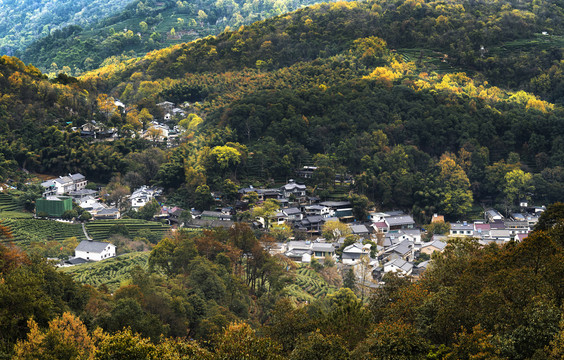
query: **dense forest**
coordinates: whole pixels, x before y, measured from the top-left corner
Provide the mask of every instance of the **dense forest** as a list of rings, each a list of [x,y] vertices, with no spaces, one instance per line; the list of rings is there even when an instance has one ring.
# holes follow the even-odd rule
[[[129,0],[88,1],[82,0],[73,1],[63,0],[50,1],[46,0],[26,0],[22,1],[2,0],[0,4],[0,16],[3,20],[0,24],[0,54],[12,55],[39,38],[47,36],[54,30],[70,25],[78,25],[83,26],[101,19],[121,10],[128,4]]]
[[[459,68],[437,61],[428,49],[421,48],[419,58],[393,49],[389,43],[412,47],[415,43],[432,48],[439,36],[452,51],[447,63],[468,64],[483,57],[463,55],[460,37],[478,25],[475,45],[496,46],[503,40],[527,39],[554,21],[544,13],[534,14],[506,3],[474,4],[439,6],[434,3],[373,3],[325,3],[243,27],[239,30],[150,53],[146,57],[115,63],[91,72],[77,80],[63,74],[49,81],[34,68],[4,56],[1,79],[8,93],[2,99],[5,124],[2,135],[5,145],[3,166],[50,173],[80,172],[106,183],[112,178],[120,185],[155,183],[167,188],[170,198],[183,207],[208,208],[210,191],[233,194],[241,184],[291,178],[302,165],[315,165],[321,170],[311,182],[315,195],[325,198],[332,193],[336,174],[354,177],[354,190],[380,208],[406,209],[422,222],[438,211],[453,219],[472,212],[475,205],[497,205],[510,210],[521,197],[549,203],[563,199],[564,141],[561,106],[543,100],[543,95],[493,86],[487,73],[458,73]],[[192,103],[180,146],[168,151],[136,136],[151,117],[162,118],[163,112],[156,104],[164,100]],[[117,128],[121,138],[113,142],[89,142],[72,130],[92,120],[109,128]],[[449,13],[450,19],[466,25],[447,30],[439,26],[423,26],[440,11]],[[412,34],[382,30],[395,27],[407,15],[419,17]],[[161,154],[152,158],[149,172],[137,158],[147,158],[149,150]],[[111,97],[128,104],[128,112],[120,112]],[[490,38],[484,35],[498,27],[502,35]],[[523,22],[522,33],[512,31],[517,21]],[[492,19],[485,23],[472,18],[477,14]],[[426,32],[414,38],[416,30]]]
[[[27,63],[31,63],[54,77],[60,72],[70,75],[78,75],[83,72],[97,68],[101,65],[146,54],[147,52],[211,35],[216,35],[229,28],[236,29],[243,25],[292,11],[300,7],[318,3],[314,0],[289,1],[285,0],[245,1],[202,1],[192,2],[168,0],[159,2],[138,0],[131,3],[123,10],[88,26],[83,26],[79,23],[53,31],[15,54]]]
[[[564,295],[561,279],[564,261],[564,203],[550,206],[542,216],[534,233],[521,243],[510,242],[501,247],[494,244],[484,247],[471,239],[451,241],[443,254],[433,256],[433,264],[418,282],[392,276],[363,302],[349,287],[309,304],[296,304],[284,298],[284,284],[291,281],[294,272],[283,259],[270,256],[260,245],[269,239],[257,239],[248,226],[241,224],[229,230],[213,230],[197,235],[179,232],[175,237],[162,240],[151,252],[148,271],[140,269],[131,272],[131,281],[113,293],[75,283],[43,259],[31,257],[8,245],[0,245],[0,287],[1,325],[0,338],[3,354],[18,359],[132,359],[242,359],[560,359],[564,353],[562,300]]]

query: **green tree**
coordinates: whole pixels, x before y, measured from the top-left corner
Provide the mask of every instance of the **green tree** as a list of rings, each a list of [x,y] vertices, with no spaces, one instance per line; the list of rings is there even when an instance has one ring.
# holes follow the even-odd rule
[[[214,202],[209,186],[205,185],[201,185],[196,188],[194,196],[194,204],[195,208],[202,210],[208,210]]]
[[[450,231],[450,223],[441,221],[442,222],[436,222],[426,225],[424,225],[426,232],[423,236],[424,240],[427,241],[431,241],[433,237],[433,235],[444,235],[449,233]]]
[[[325,222],[322,226],[322,233],[323,237],[329,241],[334,242],[340,238],[345,236],[351,233],[351,229],[347,224],[343,223],[338,220],[332,220]]]
[[[470,184],[469,180],[461,166],[457,164],[453,158],[449,154],[444,154],[438,164],[439,172],[438,176],[439,194],[439,208],[441,212],[453,217],[459,217],[465,214],[472,207],[473,197],[470,188]]]
[[[345,360],[349,359],[349,352],[343,339],[338,335],[329,334],[325,335],[318,330],[307,335],[302,336],[297,342],[295,348],[290,355],[290,359],[295,360],[303,359],[322,360]]]
[[[280,208],[280,203],[276,200],[272,199],[268,199],[259,206],[255,206],[252,210],[252,215],[256,218],[262,218],[264,221],[265,228],[269,228],[271,220],[276,213]]]
[[[366,195],[353,194],[355,193],[349,195],[348,200],[351,202],[353,215],[359,221],[363,221],[367,219],[368,215],[368,211],[372,204]]]
[[[514,169],[505,174],[504,178],[505,182],[503,188],[503,192],[506,198],[506,202],[511,206],[514,206],[517,202],[530,196],[529,195],[534,189],[532,181],[532,174],[526,173],[520,169]]]
[[[267,338],[260,338],[248,324],[240,322],[240,323],[230,323],[219,336],[217,336],[215,343],[215,356],[219,359],[231,360],[248,359],[273,359],[282,359],[279,354],[281,347]]]
[[[155,344],[151,343],[149,339],[141,337],[138,333],[133,333],[128,327],[126,329],[119,331],[105,337],[100,343],[97,351],[95,357],[96,360],[123,360],[136,359],[141,360],[146,359],[148,360],[154,358],[150,355],[156,350]]]

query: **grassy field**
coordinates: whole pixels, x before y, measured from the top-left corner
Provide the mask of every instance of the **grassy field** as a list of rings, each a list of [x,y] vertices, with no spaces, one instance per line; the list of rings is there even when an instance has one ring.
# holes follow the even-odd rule
[[[117,220],[99,220],[90,222],[86,226],[87,232],[92,239],[98,241],[103,241],[108,239],[111,234],[110,232],[115,225],[124,225],[129,234],[128,236],[132,238],[139,235],[139,231],[145,230],[163,237],[170,229],[170,227],[161,223],[135,219],[119,219]]]
[[[327,284],[323,277],[310,268],[304,265],[301,265],[296,272],[296,278],[293,284],[290,285],[286,288],[290,298],[298,302],[312,301],[326,296],[326,295],[334,293],[337,289],[333,286]]]
[[[109,291],[113,292],[119,288],[123,283],[127,283],[130,279],[129,273],[137,266],[147,270],[148,266],[147,261],[149,256],[149,252],[139,252],[135,253],[129,253],[112,258],[97,262],[92,262],[70,267],[62,268],[60,271],[70,275],[76,281],[96,287],[103,285],[107,286]]]

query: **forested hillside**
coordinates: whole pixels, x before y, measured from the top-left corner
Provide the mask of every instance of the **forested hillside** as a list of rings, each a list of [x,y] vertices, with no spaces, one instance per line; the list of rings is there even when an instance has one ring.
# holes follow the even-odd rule
[[[241,0],[216,1],[204,0],[193,2],[166,0],[161,2],[137,0],[128,5],[123,11],[111,15],[93,24],[87,26],[77,23],[62,29],[53,31],[16,54],[27,63],[31,63],[54,76],[61,71],[69,75],[77,75],[82,72],[97,68],[103,63],[110,63],[126,58],[141,56],[152,50],[217,34],[229,28],[237,29],[242,25],[283,14],[303,6],[314,4],[317,0],[298,0],[294,1],[282,0],[245,1]]]
[[[382,208],[395,207],[410,211],[422,222],[438,210],[453,219],[470,212],[475,204],[499,205],[510,210],[521,197],[532,197],[535,201],[552,202],[563,199],[564,128],[561,106],[543,100],[544,94],[535,95],[519,90],[519,86],[528,87],[536,81],[531,73],[513,89],[491,86],[491,82],[507,83],[503,78],[476,71],[479,63],[487,58],[491,71],[516,71],[498,58],[476,52],[471,56],[468,48],[506,46],[505,41],[535,41],[535,34],[544,29],[559,34],[559,11],[529,10],[505,2],[440,5],[433,3],[368,2],[318,5],[198,41],[153,52],[142,58],[114,63],[86,75],[79,81],[62,75],[49,82],[35,69],[10,58],[3,58],[2,79],[9,95],[2,98],[6,126],[3,130],[5,165],[49,173],[80,172],[106,182],[114,175],[123,183],[124,179],[140,179],[162,185],[183,206],[209,206],[209,191],[232,193],[244,182],[291,178],[302,165],[315,165],[322,169],[312,181],[316,195],[325,198],[332,193],[336,173],[354,177],[354,190]],[[135,135],[151,117],[162,118],[163,112],[156,104],[164,100],[193,103],[189,111],[198,121],[182,125],[187,129],[178,148],[163,151]],[[93,143],[81,138],[75,128],[92,120],[118,131],[119,141]],[[147,158],[150,150],[160,154],[152,157],[150,167],[139,166],[138,157]],[[111,96],[127,103],[128,113],[119,112]],[[443,27],[433,19],[447,18],[454,25]],[[394,32],[407,18],[413,26]]]
[[[124,8],[131,1],[127,0],[107,0],[103,1],[97,0],[26,0],[20,1],[0,0],[0,19],[0,54],[12,55],[37,39],[48,35],[53,31],[69,25],[77,25],[84,26],[97,21]]]
[[[503,45],[505,41],[534,41],[536,33],[550,26],[550,32],[562,32],[553,18],[559,13],[536,10],[538,14],[506,2],[450,4],[375,1],[368,3],[344,3],[317,5],[297,12],[256,23],[236,31],[151,53],[145,57],[107,66],[82,77],[89,89],[102,89],[123,101],[149,107],[163,100],[199,102],[193,110],[205,120],[187,143],[177,150],[158,180],[190,198],[198,186],[205,185],[214,190],[228,191],[225,176],[236,183],[243,179],[288,179],[301,166],[314,164],[324,170],[313,182],[322,198],[331,192],[335,174],[348,173],[355,177],[355,191],[382,207],[399,207],[410,211],[423,220],[438,210],[453,218],[469,212],[474,202],[513,207],[518,197],[533,195],[535,200],[551,202],[562,199],[563,153],[562,111],[560,106],[543,100],[543,94],[535,95],[522,91],[536,81],[532,75],[519,81],[514,89],[492,86],[491,82],[509,85],[505,79],[478,70],[479,64],[487,58],[491,71],[516,71],[498,58],[480,54],[480,43],[489,48]],[[232,152],[233,157],[220,167],[214,160],[223,151]],[[445,27],[434,19],[448,19],[453,24]],[[413,26],[400,27],[409,18]]]

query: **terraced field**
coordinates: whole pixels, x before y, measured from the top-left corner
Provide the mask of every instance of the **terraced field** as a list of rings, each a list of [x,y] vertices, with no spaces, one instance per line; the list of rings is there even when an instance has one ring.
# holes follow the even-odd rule
[[[290,298],[294,299],[297,302],[310,302],[316,299],[321,298],[333,293],[337,290],[334,286],[328,285],[321,275],[303,264],[297,269],[295,282],[286,288]]]
[[[1,212],[5,211],[10,212],[19,210],[19,208],[11,196],[8,195],[3,193],[0,193],[0,215],[1,217]]]
[[[156,222],[134,219],[120,219],[116,220],[99,220],[91,222],[86,225],[86,229],[89,235],[93,240],[100,241],[107,240],[111,234],[110,231],[115,225],[124,225],[128,232],[130,237],[134,237],[138,235],[139,231],[143,230],[147,230],[153,233],[159,234],[162,238],[166,232],[170,230],[170,226]]]
[[[125,254],[98,262],[92,262],[60,269],[61,271],[70,275],[76,281],[97,287],[103,285],[107,286],[109,291],[113,292],[118,289],[120,285],[129,281],[130,277],[129,272],[138,266],[144,269],[149,268],[147,263],[149,256],[149,252],[138,252]]]
[[[9,227],[12,232],[13,237],[11,241],[24,248],[32,243],[37,242],[54,241],[61,242],[65,239],[71,237],[75,237],[80,241],[86,239],[82,230],[81,225],[77,224],[70,224],[48,220],[41,220],[30,218],[6,218],[1,220],[3,225]]]

